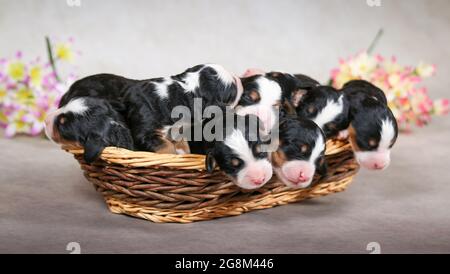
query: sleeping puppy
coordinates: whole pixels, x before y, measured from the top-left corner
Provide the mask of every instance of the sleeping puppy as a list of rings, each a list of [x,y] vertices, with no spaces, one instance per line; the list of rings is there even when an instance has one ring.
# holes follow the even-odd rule
[[[106,99],[95,98],[91,97],[79,97],[69,101],[54,112],[48,115],[45,120],[45,131],[48,138],[59,144],[69,144],[80,145],[84,147],[84,159],[86,163],[91,163],[97,159],[105,147],[109,146],[113,146],[125,148],[133,150],[133,141],[129,130],[122,115],[117,111],[113,107]]]
[[[273,126],[277,123],[278,113],[282,96],[282,90],[280,85],[275,81],[264,75],[256,75],[243,78],[241,80],[243,88],[243,92],[235,112],[240,115],[246,115],[250,114],[255,115],[262,121],[264,133],[269,134]]]
[[[263,150],[263,143],[260,133],[260,121],[256,116],[252,115],[241,116],[237,115],[233,112],[227,111],[224,116],[219,117],[215,120],[205,120],[202,126],[205,138],[201,141],[190,141],[191,151],[198,154],[203,154],[207,155],[205,163],[207,172],[213,172],[217,166],[238,186],[244,189],[255,189],[261,187],[271,179],[272,175],[272,167],[268,158],[268,153]],[[212,121],[215,126],[214,130],[210,130]]]
[[[185,138],[173,138],[172,133],[179,131],[179,127],[188,127],[194,124],[202,124],[203,111],[210,106],[235,107],[242,93],[242,85],[239,78],[235,77],[221,66],[216,64],[206,64],[193,67],[180,74],[169,77],[152,79],[140,82],[130,86],[124,93],[124,103],[127,107],[126,115],[135,144],[136,149],[161,153],[178,154],[184,154],[189,153],[189,147]],[[190,117],[180,116],[172,117],[175,110],[184,110],[183,114]],[[201,105],[196,105],[196,99],[201,99]]]
[[[290,114],[294,114],[295,110],[292,103],[299,100],[299,96],[314,87],[319,85],[317,81],[305,75],[298,75],[298,78],[291,74],[279,72],[272,72],[266,73],[260,70],[254,69],[248,69],[241,80],[243,87],[243,94],[236,108],[237,113],[241,115],[250,114],[256,115],[262,120],[265,127],[265,132],[268,133],[273,126],[277,123],[277,117],[280,116],[282,117]]]
[[[348,135],[346,131],[349,125],[349,119],[348,115],[349,111],[349,103],[343,93],[329,86],[318,86],[308,90],[304,90],[303,94],[297,94],[296,100],[292,103],[296,109],[296,112],[299,117],[312,120],[324,131],[326,137],[329,138],[337,137],[340,139],[346,139]]]
[[[350,117],[351,123],[349,129],[350,140],[357,160],[363,167],[373,170],[382,170],[388,167],[390,163],[390,152],[392,147],[395,143],[398,135],[398,128],[396,120],[393,114],[387,105],[387,101],[383,91],[368,82],[360,80],[348,82],[343,88],[343,92],[350,104]]]
[[[311,185],[314,176],[317,170],[321,176],[326,175],[325,150],[325,137],[321,129],[315,123],[310,120],[296,117],[287,117],[281,119],[279,127],[279,138],[277,151],[271,153],[271,162],[275,172],[280,180],[289,187],[294,188],[305,188]]]
[[[48,138],[59,144],[68,144],[70,143],[83,146],[85,151],[84,156],[84,160],[88,163],[93,162],[101,153],[104,147],[109,146],[115,146],[129,149],[133,149],[133,141],[131,137],[130,131],[125,122],[123,115],[125,111],[125,107],[121,102],[124,90],[131,85],[139,81],[110,74],[97,74],[80,79],[71,85],[69,89],[62,97],[59,104],[59,109],[52,113],[48,114],[45,120],[45,131]]]

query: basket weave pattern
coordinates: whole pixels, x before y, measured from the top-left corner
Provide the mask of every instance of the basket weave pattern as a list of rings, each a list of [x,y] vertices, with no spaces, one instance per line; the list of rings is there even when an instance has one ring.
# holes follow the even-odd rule
[[[238,215],[253,210],[270,208],[276,206],[326,195],[342,191],[350,184],[359,167],[354,158],[350,145],[346,142],[331,140],[327,142],[326,160],[328,165],[327,175],[321,178],[316,176],[312,187],[305,189],[290,190],[274,176],[266,185],[259,189],[251,191],[246,191],[239,188],[219,169],[210,174],[204,170],[205,155],[178,155],[158,154],[150,152],[137,152],[119,148],[109,147],[104,150],[99,160],[89,165],[84,162],[82,158],[83,149],[69,146],[62,146],[65,150],[73,154],[80,164],[85,176],[103,196],[110,210],[115,213],[125,214],[149,220],[155,222],[173,222],[186,223],[211,219],[221,217]]]

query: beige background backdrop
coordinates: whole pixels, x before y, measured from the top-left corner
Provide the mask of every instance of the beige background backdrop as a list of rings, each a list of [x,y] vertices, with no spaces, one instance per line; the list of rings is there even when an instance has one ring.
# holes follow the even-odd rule
[[[393,151],[393,162],[389,169],[380,173],[361,171],[354,183],[346,192],[305,202],[218,220],[187,225],[157,224],[109,213],[98,195],[86,181],[74,158],[46,140],[21,137],[11,140],[0,138],[0,252],[67,253],[66,246],[69,242],[79,242],[83,253],[105,252],[190,253],[304,253],[333,252],[368,253],[366,247],[369,242],[380,242],[382,253],[403,252],[450,252],[450,118],[436,118],[433,124],[410,135],[401,135]],[[364,0],[268,1],[236,1],[155,1],[81,0],[81,7],[69,7],[65,0],[0,0],[0,56],[12,56],[17,49],[22,49],[28,57],[45,53],[44,36],[75,37],[83,55],[78,61],[80,76],[101,72],[110,72],[138,78],[144,78],[177,73],[192,65],[205,62],[217,62],[239,74],[248,67],[256,67],[306,73],[324,82],[340,56],[347,56],[366,48],[380,27],[387,31],[376,51],[386,55],[397,55],[401,63],[413,65],[421,60],[438,64],[438,75],[427,82],[433,97],[449,96],[450,76],[450,0],[382,0],[380,7],[369,7]]]

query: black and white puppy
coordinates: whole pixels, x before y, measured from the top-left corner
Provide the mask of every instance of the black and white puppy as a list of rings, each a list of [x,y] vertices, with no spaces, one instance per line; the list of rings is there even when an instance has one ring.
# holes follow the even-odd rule
[[[84,160],[89,163],[93,162],[101,153],[106,146],[115,146],[130,149],[134,148],[132,137],[123,115],[125,107],[121,102],[124,90],[138,81],[111,74],[98,74],[83,78],[73,83],[69,89],[61,98],[58,109],[52,113],[48,114],[45,120],[45,131],[48,138],[59,144],[74,144],[84,146]]]
[[[300,117],[312,120],[323,130],[327,138],[337,137],[340,139],[346,139],[348,136],[347,129],[349,125],[349,119],[348,115],[349,111],[349,103],[343,93],[329,86],[317,86],[309,90],[305,90],[301,93],[299,92],[292,103],[296,109],[296,113]]]
[[[305,75],[298,75],[298,77],[288,73],[276,72],[270,72],[266,73],[261,70],[255,69],[248,69],[245,73],[241,80],[243,87],[243,94],[236,108],[237,113],[241,115],[248,114],[253,114],[258,116],[262,120],[267,134],[270,130],[277,122],[277,118],[296,113],[292,103],[298,101],[298,98],[307,91],[316,86],[319,85],[317,81]]]
[[[240,79],[241,80],[243,88],[243,93],[235,109],[237,114],[242,115],[255,115],[262,121],[264,133],[269,134],[271,129],[277,122],[283,92],[280,85],[274,80],[264,75],[256,75]]]
[[[311,185],[316,171],[322,176],[326,174],[325,151],[326,146],[325,141],[325,137],[321,129],[315,123],[310,120],[290,116],[281,118],[279,126],[279,136],[278,147],[276,151],[271,153],[271,162],[277,176],[283,183],[292,188],[305,188]]]
[[[272,175],[272,167],[269,161],[269,154],[263,150],[264,143],[261,138],[260,131],[261,122],[255,115],[247,115],[243,116],[237,115],[233,112],[225,112],[225,116],[218,117],[214,122],[215,128],[211,131],[204,128],[210,128],[209,121],[204,120],[203,127],[204,133],[213,132],[213,138],[209,138],[200,142],[189,142],[196,147],[195,153],[207,155],[206,160],[206,170],[211,173],[217,166],[231,178],[236,185],[244,189],[255,189],[261,187],[271,179]]]
[[[187,126],[197,123],[201,123],[203,111],[209,106],[235,107],[242,94],[242,85],[240,80],[221,66],[216,64],[205,64],[193,67],[180,74],[169,77],[151,79],[134,84],[127,89],[124,96],[124,102],[127,107],[127,118],[135,144],[136,149],[161,153],[180,154],[189,153],[189,146],[185,139],[172,138],[171,133],[179,130],[172,127],[183,125]],[[191,117],[173,117],[173,110],[182,107],[187,109]],[[195,104],[196,99],[202,99],[201,106]],[[194,120],[196,112],[199,113],[198,118]]]
[[[395,144],[398,134],[398,128],[396,120],[393,114],[387,105],[387,101],[383,91],[369,82],[361,80],[357,80],[347,83],[343,88],[343,92],[350,104],[350,110],[349,114],[351,122],[349,129],[349,136],[357,161],[364,167],[373,170],[384,170],[390,163],[390,154],[392,146]]]
[[[88,163],[95,161],[99,156],[105,147],[110,146],[120,147],[132,150],[134,148],[132,136],[123,116],[105,99],[90,97],[77,97],[64,104],[57,110],[46,117],[45,122],[45,131],[48,138],[59,144],[71,144],[84,146],[84,160]]]

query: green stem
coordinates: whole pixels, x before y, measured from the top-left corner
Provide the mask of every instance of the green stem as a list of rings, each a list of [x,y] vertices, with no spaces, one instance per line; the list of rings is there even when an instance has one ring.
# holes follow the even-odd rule
[[[46,39],[46,43],[48,56],[49,61],[55,76],[55,77],[58,82],[62,82],[61,81],[56,68],[55,61],[52,51],[52,49],[49,37],[47,36],[44,38]]]
[[[373,53],[374,48],[375,48],[379,41],[379,40],[384,33],[384,30],[382,29],[380,29],[377,33],[375,37],[367,50],[367,52],[369,55]]]

